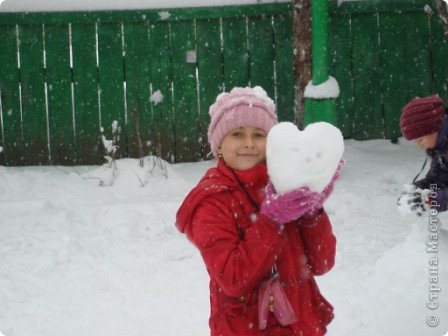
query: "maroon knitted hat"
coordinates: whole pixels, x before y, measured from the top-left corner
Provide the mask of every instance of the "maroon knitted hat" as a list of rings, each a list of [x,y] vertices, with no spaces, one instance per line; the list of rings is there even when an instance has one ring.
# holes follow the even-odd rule
[[[400,120],[400,124],[401,132],[407,140],[413,140],[439,131],[441,125],[441,121],[445,114],[445,108],[442,100],[437,96],[436,95],[423,98],[417,97],[413,99],[403,108]]]

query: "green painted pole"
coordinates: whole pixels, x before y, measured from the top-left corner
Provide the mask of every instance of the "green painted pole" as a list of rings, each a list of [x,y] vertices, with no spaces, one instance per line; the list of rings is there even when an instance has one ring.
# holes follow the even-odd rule
[[[312,4],[312,83],[314,86],[319,85],[325,82],[329,79],[329,69],[328,34],[329,0],[311,0]],[[314,122],[325,121],[337,126],[337,116],[335,103],[333,97],[325,98],[305,97],[304,120],[304,126]]]
[[[312,0],[312,80],[314,85],[318,85],[324,83],[329,78],[328,67],[328,0]]]

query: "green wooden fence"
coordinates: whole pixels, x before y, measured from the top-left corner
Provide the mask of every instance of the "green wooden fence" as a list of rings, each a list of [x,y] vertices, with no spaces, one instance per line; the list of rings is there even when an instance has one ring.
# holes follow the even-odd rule
[[[341,90],[340,96],[336,101],[338,116],[338,123],[345,137],[359,140],[385,138],[395,140],[400,137],[399,120],[402,108],[412,97],[438,94],[448,104],[448,41],[443,35],[443,29],[434,4],[433,0],[379,0],[371,1],[344,2],[340,7],[333,3],[331,11],[330,36],[330,59],[332,63],[331,74],[338,80]]]
[[[209,120],[208,108],[219,93],[235,86],[260,85],[276,100],[280,120],[294,120],[294,90],[292,36],[292,5],[288,3],[231,7],[134,11],[48,13],[0,13],[0,147],[0,165],[98,164],[104,154],[100,140],[100,129],[110,139],[110,126],[115,119],[120,125],[120,154],[125,157],[154,154],[172,162],[204,160],[209,150],[206,135]],[[435,8],[431,0],[379,0],[338,3],[331,0],[330,13],[330,74],[338,80],[342,93],[336,101],[338,124],[346,138],[363,139],[386,138],[396,140],[400,135],[398,123],[401,108],[413,97],[437,93],[448,102],[448,46],[437,14],[425,9],[425,5]]]
[[[111,138],[110,129],[113,121],[118,121],[120,132],[120,154],[125,157],[137,157],[151,154],[160,156],[170,162],[195,161],[205,158],[209,150],[206,135],[209,120],[208,109],[219,93],[235,86],[261,85],[277,102],[280,120],[294,120],[294,95],[293,58],[291,29],[292,13],[289,4],[232,7],[108,12],[64,13],[28,13],[0,14],[0,67],[2,160],[4,165],[91,164],[101,162],[103,151],[100,141],[100,128],[107,138]]]

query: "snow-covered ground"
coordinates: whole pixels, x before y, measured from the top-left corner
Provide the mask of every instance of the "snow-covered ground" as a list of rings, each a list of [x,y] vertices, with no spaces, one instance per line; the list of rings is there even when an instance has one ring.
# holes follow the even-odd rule
[[[174,227],[175,213],[182,200],[212,162],[167,165],[168,179],[157,165],[150,175],[153,166],[146,160],[144,169],[138,169],[138,160],[120,160],[113,186],[100,187],[98,179],[86,177],[102,177],[105,182],[110,171],[100,167],[0,167],[0,330],[6,336],[143,336],[203,336],[208,335],[208,278],[200,256],[192,245]],[[333,195],[327,202],[326,208],[330,215],[338,241],[337,264],[330,273],[318,279],[323,293],[335,307],[336,317],[329,329],[329,336],[442,336],[448,331],[448,232],[437,225],[438,252],[429,252],[430,232],[428,218],[404,218],[399,216],[395,202],[404,184],[412,180],[424,161],[424,153],[406,142],[398,146],[384,140],[359,142],[350,140],[345,142],[346,165]],[[439,317],[439,326],[430,328],[426,320],[432,315]],[[448,222],[448,214],[437,215],[439,222]],[[438,308],[428,309],[427,302],[433,306],[438,302]],[[430,260],[437,260],[437,265],[430,265]]]

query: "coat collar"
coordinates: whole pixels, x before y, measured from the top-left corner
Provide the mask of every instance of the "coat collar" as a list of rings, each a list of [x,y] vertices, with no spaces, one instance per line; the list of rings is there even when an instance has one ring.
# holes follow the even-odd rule
[[[240,170],[233,170],[225,164],[225,162],[220,158],[217,165],[217,169],[233,184],[237,183],[234,174],[235,173],[240,181],[246,186],[251,187],[260,186],[265,187],[268,181],[267,168],[265,163],[261,163],[257,165],[250,169],[242,171]]]
[[[185,232],[186,227],[190,222],[192,214],[200,202],[210,196],[218,194],[231,189],[240,188],[240,187],[231,169],[221,160],[219,160],[216,168],[210,168],[199,182],[197,186],[192,189],[183,202],[176,215],[176,226],[180,232]],[[260,189],[266,186],[268,180],[266,164],[262,163],[252,168],[244,171],[234,171],[242,183],[249,191],[255,189]]]
[[[437,137],[436,144],[433,149],[429,149],[428,148],[427,153],[431,155],[431,153],[438,151],[447,147],[448,145],[448,117],[447,115],[443,117],[441,126]]]

